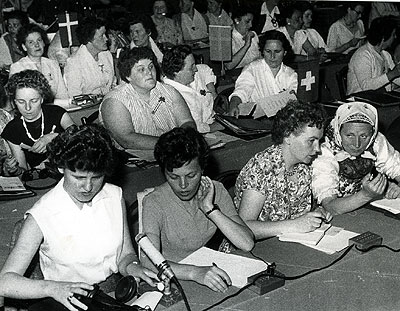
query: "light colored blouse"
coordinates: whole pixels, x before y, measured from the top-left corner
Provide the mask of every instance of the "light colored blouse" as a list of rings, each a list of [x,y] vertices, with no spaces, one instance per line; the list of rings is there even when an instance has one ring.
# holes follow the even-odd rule
[[[45,57],[41,57],[40,65],[31,60],[28,56],[21,58],[18,62],[12,64],[10,68],[10,76],[21,71],[29,69],[38,71],[42,73],[45,77],[49,83],[54,96],[57,99],[65,99],[69,98],[66,86],[63,78],[61,72],[58,62],[54,60],[49,59]]]
[[[348,68],[349,68],[347,78],[347,93],[350,94],[365,90],[375,90],[381,87],[385,86],[387,91],[391,91],[391,85],[387,76],[387,72],[395,67],[395,65],[391,56],[387,51],[382,50],[379,54],[369,42],[368,42],[357,50],[351,58]],[[392,81],[397,84],[400,84],[400,77]]]
[[[326,50],[327,52],[327,47],[323,39],[320,35],[315,29],[309,28],[307,29],[302,29],[295,32],[294,39],[294,53],[296,54],[303,55],[307,55],[306,51],[303,49],[303,45],[306,41],[308,39],[310,43],[315,49],[322,48]]]
[[[343,19],[339,19],[334,23],[330,26],[327,41],[327,45],[330,50],[333,51],[339,47],[350,41],[354,38],[362,38],[365,34],[365,29],[362,20],[358,20],[356,25],[357,25],[356,31],[354,33],[349,30],[344,23]],[[349,48],[342,53],[346,54],[350,52],[350,51],[355,49],[359,47],[362,41],[361,39],[357,45]]]
[[[275,77],[274,76],[269,66],[264,59],[258,59],[244,67],[235,84],[235,89],[231,96],[237,96],[241,99],[243,103],[254,102],[259,99],[273,95],[278,94],[279,92],[291,90],[297,91],[297,87],[298,83],[297,78],[297,73],[291,68],[282,63],[280,69]]]

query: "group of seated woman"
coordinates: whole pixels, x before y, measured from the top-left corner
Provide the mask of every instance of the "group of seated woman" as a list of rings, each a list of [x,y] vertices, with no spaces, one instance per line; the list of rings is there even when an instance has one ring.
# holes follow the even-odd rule
[[[253,156],[243,168],[237,178],[233,200],[223,185],[204,175],[210,148],[203,136],[192,127],[177,127],[161,135],[155,144],[154,155],[167,181],[147,193],[143,199],[142,223],[143,231],[166,258],[179,279],[190,280],[206,286],[215,291],[225,292],[231,283],[229,275],[223,270],[215,266],[202,267],[182,264],[178,261],[204,245],[226,252],[237,248],[249,252],[254,246],[255,241],[290,232],[310,232],[320,227],[323,221],[331,221],[333,216],[354,210],[379,197],[400,198],[400,155],[378,131],[378,117],[376,109],[369,104],[358,102],[347,103],[340,106],[326,130],[327,116],[321,105],[291,101],[275,115],[272,135],[273,145]],[[68,308],[82,307],[82,303],[74,294],[85,295],[97,282],[106,288],[112,278],[132,275],[153,285],[156,280],[155,267],[144,253],[139,261],[133,249],[127,223],[121,189],[104,181],[105,176],[111,172],[115,156],[111,138],[105,129],[98,125],[84,125],[79,127],[72,126],[48,143],[49,160],[65,175],[55,188],[43,196],[25,215],[25,221],[17,242],[0,273],[0,295],[20,299],[50,298],[38,303],[53,307],[63,305]],[[23,274],[38,249],[44,280],[27,279]],[[371,174],[374,166],[378,172],[376,176]]]

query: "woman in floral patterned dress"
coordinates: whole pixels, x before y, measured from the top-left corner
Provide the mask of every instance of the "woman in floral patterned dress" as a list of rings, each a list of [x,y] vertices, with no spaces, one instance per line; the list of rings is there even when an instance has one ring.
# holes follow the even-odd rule
[[[291,101],[275,115],[272,137],[274,144],[263,151],[256,154],[245,166],[241,171],[236,182],[234,203],[239,211],[239,215],[252,230],[257,240],[290,232],[308,232],[313,231],[320,226],[323,220],[330,220],[331,215],[322,208],[311,212],[312,204],[310,163],[320,152],[320,139],[322,138],[325,121],[325,114],[321,106],[302,103],[295,101]]]

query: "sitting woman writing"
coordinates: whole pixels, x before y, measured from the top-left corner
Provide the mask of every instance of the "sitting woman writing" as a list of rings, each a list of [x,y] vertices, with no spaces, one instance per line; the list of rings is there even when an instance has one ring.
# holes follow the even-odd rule
[[[234,202],[240,216],[252,230],[257,240],[292,232],[309,232],[319,228],[323,220],[330,220],[332,216],[321,208],[312,212],[311,175],[310,164],[320,151],[320,140],[323,135],[324,124],[326,120],[325,113],[319,105],[302,103],[295,101],[291,101],[275,115],[272,137],[274,144],[256,155],[249,161],[241,171],[236,182]]]
[[[400,153],[393,148],[382,134],[378,132],[378,117],[377,110],[371,105],[360,102],[342,104],[338,109],[326,132],[326,139],[321,148],[322,154],[313,163],[313,175],[312,184],[313,192],[319,203],[333,214],[342,214],[356,209],[380,197],[394,198],[400,197],[400,188],[397,184],[400,180]],[[375,166],[378,173],[376,177],[371,174]],[[387,179],[394,179],[396,183]]]
[[[20,114],[7,124],[1,135],[8,143],[14,156],[19,161],[19,166],[25,169],[32,168],[39,165],[47,158],[46,151],[47,144],[55,138],[60,133],[66,129],[74,123],[66,111],[59,106],[42,104],[44,101],[51,97],[51,91],[49,83],[43,75],[39,71],[33,70],[25,70],[13,75],[10,79],[6,87]]]
[[[125,209],[122,191],[119,187],[104,182],[105,175],[113,168],[114,157],[111,138],[102,127],[92,126],[73,126],[56,138],[48,147],[51,162],[64,174],[64,178],[50,191],[41,198],[25,215],[25,220],[17,242],[0,273],[0,295],[18,299],[51,298],[37,303],[43,307],[39,310],[66,310],[63,305],[69,310],[88,309],[73,294],[86,295],[88,291],[93,289],[93,284],[98,283],[104,291],[109,292],[107,288],[113,274],[131,275],[146,280],[149,284],[154,285],[150,277],[156,277],[154,273],[140,265],[132,245],[125,215]],[[41,269],[45,280],[30,279],[23,276],[38,248]]]
[[[283,64],[283,60],[287,53],[292,51],[289,43],[284,34],[276,30],[266,31],[263,37],[265,43],[261,45],[263,52],[263,58],[252,62],[244,68],[242,72],[236,81],[235,85],[235,89],[230,98],[230,115],[238,115],[239,111],[238,106],[241,103],[253,102],[266,97],[277,94],[283,91],[297,90],[297,73],[291,68]]]
[[[154,154],[157,161],[166,177],[167,181],[145,197],[143,203],[143,229],[156,248],[160,250],[170,264],[178,279],[191,280],[207,286],[215,291],[225,291],[231,282],[226,272],[214,266],[201,267],[181,264],[177,262],[208,243],[218,229],[235,246],[246,251],[250,251],[254,244],[252,233],[235,211],[230,195],[220,182],[213,181],[207,177],[203,176],[209,150],[207,143],[201,134],[192,128],[176,128],[161,136],[156,145]],[[142,261],[146,266],[155,268],[145,256]],[[220,249],[227,244],[222,243]]]

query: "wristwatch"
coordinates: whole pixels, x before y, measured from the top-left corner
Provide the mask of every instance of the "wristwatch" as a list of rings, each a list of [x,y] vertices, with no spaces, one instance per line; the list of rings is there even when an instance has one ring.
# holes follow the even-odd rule
[[[220,211],[220,209],[218,205],[217,204],[213,204],[213,208],[205,213],[207,217],[213,212],[217,210]]]

